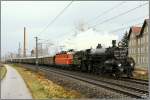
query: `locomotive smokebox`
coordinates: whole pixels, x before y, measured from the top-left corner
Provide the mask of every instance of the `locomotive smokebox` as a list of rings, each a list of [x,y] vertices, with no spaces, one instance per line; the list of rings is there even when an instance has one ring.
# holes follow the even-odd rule
[[[112,40],[112,46],[115,47],[116,47],[116,40]]]

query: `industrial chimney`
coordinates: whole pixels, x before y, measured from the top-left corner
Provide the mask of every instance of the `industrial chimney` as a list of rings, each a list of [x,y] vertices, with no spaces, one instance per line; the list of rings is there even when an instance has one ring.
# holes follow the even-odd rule
[[[19,41],[19,43],[18,53],[18,57],[21,57],[21,45]]]
[[[23,54],[25,58],[26,56],[26,51],[27,49],[26,44],[27,46],[26,41],[26,28],[24,26],[24,53]]]

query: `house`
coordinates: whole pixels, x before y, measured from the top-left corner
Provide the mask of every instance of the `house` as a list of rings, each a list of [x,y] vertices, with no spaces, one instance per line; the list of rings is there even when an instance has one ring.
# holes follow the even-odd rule
[[[149,49],[148,51],[149,41],[149,37],[148,39],[149,35],[148,30],[149,23],[149,19],[146,19],[143,24],[142,27],[138,27],[134,26],[130,28],[128,36],[129,40],[128,45],[128,56],[133,58],[135,61],[137,69],[138,68],[147,69],[148,67],[148,57]]]

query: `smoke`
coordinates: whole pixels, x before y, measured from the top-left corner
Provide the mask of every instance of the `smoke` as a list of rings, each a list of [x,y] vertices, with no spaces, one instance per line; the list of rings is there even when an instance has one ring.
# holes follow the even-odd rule
[[[74,34],[72,36],[76,37],[78,33],[79,34],[81,32],[87,31],[89,27],[88,23],[83,19],[80,19],[80,20],[74,23],[75,29]]]
[[[72,35],[69,37],[70,36],[66,36],[70,38],[66,38],[63,44],[65,45],[66,49],[71,49],[80,50],[87,49],[93,47],[91,48],[96,48],[96,47],[98,44],[99,43],[104,47],[106,47],[111,46],[112,40],[118,40],[118,36],[116,35],[105,32],[99,32],[95,31],[92,29],[87,29],[89,30],[82,31],[78,31],[78,35],[77,33],[76,36]]]

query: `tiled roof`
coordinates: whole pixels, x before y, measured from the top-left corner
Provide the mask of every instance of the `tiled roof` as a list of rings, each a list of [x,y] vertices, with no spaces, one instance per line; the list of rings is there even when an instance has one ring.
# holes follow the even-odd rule
[[[128,38],[129,38],[131,33],[136,35],[137,36],[140,34],[141,28],[142,27],[132,26],[129,31]]]
[[[132,33],[140,33],[141,29],[141,27],[138,27],[134,26],[130,28],[132,28]]]
[[[145,19],[145,20],[149,26],[150,20],[150,19]]]
[[[143,30],[146,24],[148,24],[149,27],[150,19],[145,19],[143,24],[142,27],[132,26],[129,31],[128,36],[129,39],[131,32],[133,35],[133,33],[137,36],[141,36],[143,32]]]
[[[142,26],[141,30],[140,35],[142,35],[145,25],[147,24],[149,28],[150,19],[145,19],[145,20]]]

